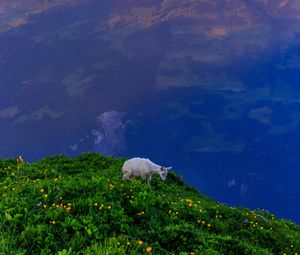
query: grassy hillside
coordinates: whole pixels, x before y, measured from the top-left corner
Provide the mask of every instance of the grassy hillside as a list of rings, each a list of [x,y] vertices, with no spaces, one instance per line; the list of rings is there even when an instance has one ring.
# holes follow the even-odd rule
[[[15,160],[0,160],[0,215],[0,254],[161,254],[300,254],[300,228],[294,223],[279,219],[272,214],[262,210],[251,211],[244,208],[234,208],[225,206],[214,201],[201,194],[191,187],[184,184],[174,173],[170,173],[166,182],[162,182],[157,175],[152,181],[151,188],[139,178],[123,183],[121,169],[124,159],[106,158],[96,154],[85,154],[78,158],[72,159],[61,156],[50,156],[37,163],[28,164]]]

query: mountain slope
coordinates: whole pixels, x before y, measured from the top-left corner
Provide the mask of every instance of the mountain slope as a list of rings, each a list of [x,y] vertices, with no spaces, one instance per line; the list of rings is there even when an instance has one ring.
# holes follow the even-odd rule
[[[124,0],[120,1],[96,0],[2,0],[0,6],[0,64],[0,158],[8,158],[23,154],[27,160],[39,160],[47,155],[58,154],[77,156],[84,151],[93,151],[108,155],[146,155],[158,161],[169,160],[193,184],[220,201],[247,206],[253,208],[264,206],[282,216],[299,221],[299,205],[300,189],[296,178],[299,174],[300,92],[300,25],[298,0],[170,0]]]
[[[296,15],[298,6],[296,1],[240,1],[236,0],[178,1],[135,1],[83,1],[79,0],[47,1],[28,0],[26,1],[1,1],[0,6],[0,41],[0,127],[2,144],[0,154],[4,157],[27,153],[33,159],[38,159],[50,153],[67,153],[71,154],[91,149],[98,149],[93,132],[100,132],[98,118],[100,114],[114,110],[127,113],[132,109],[140,108],[139,103],[153,100],[153,95],[162,90],[197,87],[213,93],[234,92],[243,98],[244,92],[260,86],[271,93],[276,83],[262,70],[251,70],[263,61],[273,62],[279,76],[290,60],[282,57],[289,48],[298,42],[299,20]],[[255,71],[258,77],[249,82],[249,77]],[[85,139],[86,149],[81,144],[81,139]],[[45,148],[45,152],[39,151],[40,146]],[[276,78],[281,82],[286,76]],[[110,153],[119,153],[114,148]],[[298,64],[296,55],[293,60]]]
[[[61,156],[50,156],[37,163],[26,164],[19,160],[0,160],[1,191],[2,198],[0,204],[1,217],[0,232],[0,253],[7,254],[63,254],[199,254],[296,254],[300,251],[300,227],[290,222],[282,220],[263,210],[250,211],[244,208],[235,208],[226,206],[209,199],[181,181],[174,173],[170,173],[166,182],[162,182],[156,175],[150,187],[138,178],[130,182],[122,182],[121,167],[124,159],[106,158],[96,154],[85,154],[80,157],[72,159]]]

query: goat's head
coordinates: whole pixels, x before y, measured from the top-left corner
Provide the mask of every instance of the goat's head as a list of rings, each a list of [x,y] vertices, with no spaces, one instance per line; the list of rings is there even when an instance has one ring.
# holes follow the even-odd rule
[[[160,176],[163,181],[165,181],[167,177],[168,171],[172,169],[172,167],[161,167],[159,173]]]

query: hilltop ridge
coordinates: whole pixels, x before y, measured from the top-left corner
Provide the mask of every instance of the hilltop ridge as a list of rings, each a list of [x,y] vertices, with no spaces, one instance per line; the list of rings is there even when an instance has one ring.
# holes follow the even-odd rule
[[[73,159],[62,156],[50,156],[37,163],[28,163],[13,159],[0,161],[0,174],[2,181],[0,185],[1,200],[0,205],[1,216],[0,233],[0,253],[7,254],[141,254],[283,254],[299,255],[300,245],[300,228],[294,223],[277,218],[272,214],[264,210],[249,210],[244,208],[228,207],[205,196],[183,182],[175,173],[171,172],[166,182],[162,182],[158,176],[154,176],[151,187],[138,178],[126,183],[121,180],[123,159],[106,158],[97,154],[88,153]]]

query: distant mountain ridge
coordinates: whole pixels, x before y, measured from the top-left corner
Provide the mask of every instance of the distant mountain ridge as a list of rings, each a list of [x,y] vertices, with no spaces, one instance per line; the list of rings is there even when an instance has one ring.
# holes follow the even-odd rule
[[[0,32],[3,32],[26,24],[29,22],[32,16],[46,12],[53,8],[61,6],[72,6],[83,3],[87,3],[91,0],[44,0],[40,1],[36,0],[2,0],[0,3]]]
[[[137,23],[145,27],[151,26],[163,21],[169,20],[173,18],[190,18],[217,24],[219,22],[230,22],[230,25],[243,25],[250,26],[256,24],[265,19],[281,16],[299,18],[300,4],[297,0],[257,0],[251,1],[229,0],[201,0],[203,1],[189,0],[184,1],[176,0],[160,0],[148,1],[127,0],[123,1],[113,1],[113,7],[111,12],[105,21],[106,25],[111,28]],[[58,7],[66,7],[90,3],[93,0],[64,0],[60,1],[54,0],[46,0],[42,1],[32,0],[27,0],[23,1],[17,0],[3,0],[0,4],[0,31],[6,31],[12,28],[21,26],[28,23],[33,15],[43,13]],[[224,33],[220,30],[215,32],[216,36]]]
[[[209,22],[213,24],[224,24],[228,23],[229,26],[243,25],[248,27],[261,22],[262,21],[269,18],[273,18],[278,16],[295,17],[299,18],[300,5],[297,1],[279,0],[275,1],[261,0],[248,1],[232,0],[205,0],[201,1],[189,0],[185,1],[175,0],[138,1],[134,0],[128,0],[124,1],[121,1],[114,7],[108,23],[112,27],[117,26],[121,26],[125,24],[139,23],[146,27],[160,22],[169,20],[173,18],[186,18],[195,19],[204,22]]]

